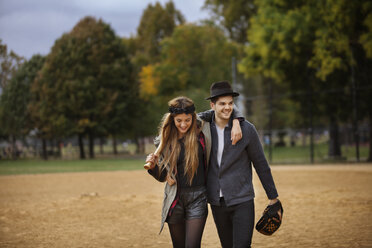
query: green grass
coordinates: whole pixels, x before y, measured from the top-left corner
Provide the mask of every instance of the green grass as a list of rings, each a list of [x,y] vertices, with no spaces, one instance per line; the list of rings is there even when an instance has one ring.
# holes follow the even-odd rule
[[[310,148],[309,144],[304,146],[286,147],[273,147],[272,154],[272,163],[310,163]],[[328,143],[322,143],[314,145],[314,162],[318,163],[329,162],[336,162],[328,158]],[[342,146],[342,156],[345,162],[356,161],[355,147],[351,146]],[[368,155],[368,146],[360,146],[360,159],[365,160]],[[269,160],[269,151],[267,147],[265,147],[264,150],[266,158]]]
[[[0,160],[0,175],[32,174],[51,173],[78,172],[101,171],[135,170],[142,170],[145,158],[132,159],[130,158],[111,158],[101,159],[102,158],[92,160],[88,159],[84,160],[50,160],[46,161],[33,159],[28,160],[24,159],[14,161],[8,160]],[[308,145],[306,146],[284,147],[273,147],[272,163],[288,163],[292,164],[297,163],[301,164],[310,162],[310,150]],[[321,144],[316,144],[314,148],[314,157],[315,163],[334,162],[341,162],[339,161],[333,161],[328,158],[328,146],[325,142]],[[355,147],[351,147],[342,146],[342,154],[345,158],[344,162],[348,162],[355,161]],[[362,161],[366,159],[368,155],[368,146],[360,146],[360,156]],[[265,150],[265,154],[268,160],[268,150],[266,146]]]
[[[144,159],[98,159],[92,160],[86,159],[88,160],[50,160],[46,161],[40,160],[32,160],[0,161],[0,175],[32,174],[53,173],[76,172],[103,171],[133,170],[143,169]]]

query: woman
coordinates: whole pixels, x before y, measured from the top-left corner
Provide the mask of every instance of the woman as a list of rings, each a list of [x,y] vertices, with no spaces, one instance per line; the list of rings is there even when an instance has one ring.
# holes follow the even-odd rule
[[[197,117],[195,113],[195,108],[192,100],[186,97],[178,97],[169,101],[169,113],[165,114],[161,123],[158,141],[159,145],[155,154],[152,153],[147,156],[146,163],[150,165],[148,172],[156,179],[161,182],[167,181],[165,188],[165,193],[162,212],[161,231],[165,222],[169,223],[168,224],[173,244],[173,247],[200,247],[202,235],[204,228],[208,212],[207,208],[206,187],[206,177],[207,161],[209,157],[204,135],[197,126]],[[210,128],[205,128],[206,132],[208,132]]]

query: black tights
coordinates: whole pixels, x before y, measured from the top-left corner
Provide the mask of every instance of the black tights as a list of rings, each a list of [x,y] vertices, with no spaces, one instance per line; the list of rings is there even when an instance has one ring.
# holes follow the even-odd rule
[[[206,220],[206,218],[199,218],[187,220],[183,222],[175,224],[168,224],[173,245],[174,248],[199,248],[201,244],[201,240]]]

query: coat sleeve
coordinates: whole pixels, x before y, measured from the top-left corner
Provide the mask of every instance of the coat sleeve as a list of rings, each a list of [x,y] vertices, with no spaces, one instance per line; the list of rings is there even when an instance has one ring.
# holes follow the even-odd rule
[[[151,175],[157,180],[160,182],[164,182],[166,181],[167,171],[166,169],[165,169],[161,171],[160,172],[159,168],[157,164],[153,169],[149,169],[148,172]]]
[[[263,186],[267,196],[270,199],[274,199],[278,197],[278,195],[272,175],[270,167],[265,157],[262,146],[260,142],[258,134],[254,126],[249,122],[249,138],[248,136],[249,142],[247,148],[248,155],[251,160],[261,182]]]
[[[245,120],[245,119],[242,113],[238,108],[234,107],[234,109],[232,113],[233,120],[234,119],[238,119],[240,122]]]
[[[154,165],[156,166],[152,169],[149,169],[148,172],[151,175],[157,180],[161,182],[164,182],[166,180],[167,172],[166,168],[160,171],[160,170],[158,165]],[[154,140],[154,144],[157,148],[160,143],[160,136],[157,136]],[[160,162],[163,158],[161,155],[159,158],[159,160]]]
[[[202,112],[198,113],[197,115],[200,119],[204,121],[210,122],[212,121],[213,113],[214,115],[214,110],[210,110],[212,109]]]
[[[214,110],[210,110],[212,109],[206,111],[198,113],[198,117],[204,121],[209,122],[211,122],[214,114]],[[234,119],[239,119],[239,121],[244,121],[245,119],[243,115],[239,109],[235,107],[232,113],[233,120]]]

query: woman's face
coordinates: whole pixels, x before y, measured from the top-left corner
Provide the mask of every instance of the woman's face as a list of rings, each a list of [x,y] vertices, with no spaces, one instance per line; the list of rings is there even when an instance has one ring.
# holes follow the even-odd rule
[[[174,117],[174,122],[176,127],[178,131],[179,137],[183,137],[187,131],[188,131],[191,126],[192,122],[192,114],[188,114],[182,113],[184,114],[179,114]]]

